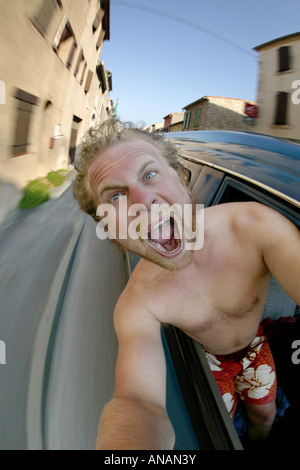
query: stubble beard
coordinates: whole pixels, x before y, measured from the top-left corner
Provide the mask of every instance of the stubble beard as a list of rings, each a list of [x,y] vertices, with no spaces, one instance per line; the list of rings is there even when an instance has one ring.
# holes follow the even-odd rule
[[[177,256],[173,258],[166,258],[155,251],[147,241],[148,240],[140,239],[138,241],[143,244],[138,248],[133,247],[127,248],[125,243],[115,239],[113,239],[110,241],[124,253],[128,249],[132,252],[139,256],[143,259],[171,272],[175,272],[185,268],[191,264],[194,258],[194,250],[185,250]],[[192,230],[195,231],[196,225],[196,203],[189,189],[187,187],[187,193],[193,208],[192,217]],[[185,221],[183,219],[182,224],[182,234],[184,234]]]

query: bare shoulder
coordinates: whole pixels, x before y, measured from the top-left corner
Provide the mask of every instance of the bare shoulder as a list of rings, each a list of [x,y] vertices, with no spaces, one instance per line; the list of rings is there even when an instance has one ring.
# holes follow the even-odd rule
[[[129,335],[139,335],[149,333],[160,328],[160,323],[156,318],[151,308],[151,296],[152,296],[149,278],[149,273],[140,266],[136,266],[134,273],[129,280],[127,285],[118,300],[114,314],[114,323],[116,332],[119,338]]]
[[[252,201],[247,202],[234,202],[224,203],[219,205],[211,206],[205,209],[206,214],[214,218],[223,218],[232,223],[243,223],[246,221],[253,221],[263,215],[264,210],[268,210],[273,211],[262,204]]]
[[[263,204],[253,201],[247,202],[237,202],[225,204],[223,206],[227,206],[231,213],[232,218],[232,222],[238,226],[247,223],[249,224],[256,223],[265,218],[268,214],[273,215],[278,214],[273,210]]]
[[[234,202],[221,204],[218,206],[211,207],[216,211],[212,214],[219,222],[224,219],[224,224],[227,224],[234,234],[245,237],[247,238],[253,230],[257,230],[259,226],[264,227],[279,221],[283,222],[287,219],[274,210],[260,203],[250,201],[248,202]]]
[[[232,225],[232,230],[235,235],[235,239],[240,241],[241,245],[248,248],[245,253],[257,253],[270,273],[271,273],[288,295],[299,305],[300,299],[299,289],[300,269],[300,232],[298,227],[287,218],[278,212],[262,204],[252,202],[250,203],[242,203],[232,207],[231,221]]]
[[[299,239],[299,229],[287,218],[275,210],[263,204],[256,202],[237,202],[221,204],[207,209],[211,210],[209,220],[213,220],[214,225],[217,226],[219,233],[221,230],[224,237],[226,233],[234,238],[235,242],[240,241],[243,245],[248,244],[259,249],[259,251],[272,247],[277,248],[279,244],[286,243],[289,239],[294,241],[294,245]]]
[[[257,202],[231,202],[210,207],[206,209],[205,224],[208,226],[217,227],[218,229],[223,231],[227,229],[235,235],[239,237],[247,237],[251,231],[251,228],[253,228],[262,221],[266,219],[267,215],[274,215],[276,212]]]
[[[300,233],[294,224],[281,214],[275,210],[268,207],[263,204],[256,202],[242,202],[240,203],[233,203],[231,210],[231,221],[233,230],[247,237],[251,237],[259,238],[263,242],[264,240],[270,242],[282,236],[286,237],[289,234],[295,234]]]

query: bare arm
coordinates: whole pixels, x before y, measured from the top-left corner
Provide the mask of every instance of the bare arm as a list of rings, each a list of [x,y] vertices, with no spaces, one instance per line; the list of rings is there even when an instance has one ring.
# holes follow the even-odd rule
[[[164,352],[161,341],[160,324],[149,312],[132,304],[126,306],[126,301],[122,300],[118,303],[115,314],[115,326],[119,342],[119,351],[116,369],[116,389],[114,397],[106,406],[101,418],[96,446],[98,450],[154,450],[172,449],[174,444],[174,432],[165,408],[166,392],[166,370]]]
[[[264,260],[270,272],[289,296],[300,306],[300,231],[294,224],[280,214],[274,211],[265,212],[262,224],[262,229],[264,229],[262,236],[262,243]]]
[[[133,398],[116,397],[106,405],[101,418],[96,447],[99,450],[169,450],[173,448],[174,442],[174,431],[164,410],[144,404]]]
[[[300,233],[298,228],[286,218],[277,212],[261,204],[254,203],[248,213],[248,217],[244,222],[244,227],[247,227],[248,232],[248,236],[255,237],[255,242],[261,252],[265,264],[269,271],[293,301],[294,300],[299,306],[300,302]],[[251,226],[252,230],[248,230]]]

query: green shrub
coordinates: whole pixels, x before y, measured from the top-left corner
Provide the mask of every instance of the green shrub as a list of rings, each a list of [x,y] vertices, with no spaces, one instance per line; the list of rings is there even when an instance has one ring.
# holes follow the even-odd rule
[[[24,195],[19,204],[20,209],[27,209],[38,206],[46,202],[50,197],[48,185],[36,179],[31,181],[25,186],[24,191]]]
[[[64,181],[64,177],[62,173],[60,172],[54,171],[50,171],[47,175],[47,180],[51,183],[56,187],[61,185]]]
[[[46,202],[50,197],[50,187],[55,186],[55,187],[59,186],[64,182],[66,174],[68,170],[60,169],[56,171],[50,171],[45,178],[39,178],[32,180],[25,186],[24,190],[24,194],[19,204],[20,209],[26,209],[38,206]]]

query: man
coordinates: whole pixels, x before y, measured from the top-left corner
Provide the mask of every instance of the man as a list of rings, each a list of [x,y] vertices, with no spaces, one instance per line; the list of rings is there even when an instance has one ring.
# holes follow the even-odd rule
[[[250,439],[263,439],[269,434],[276,412],[275,402],[276,388],[275,368],[269,348],[260,326],[260,322],[268,291],[270,275],[274,276],[292,299],[299,304],[300,246],[299,231],[293,224],[273,210],[256,203],[233,203],[205,208],[204,243],[202,248],[195,250],[187,249],[189,239],[195,227],[195,219],[170,217],[154,219],[150,217],[152,207],[163,205],[183,207],[194,202],[184,179],[184,171],[176,157],[176,149],[162,138],[133,129],[116,121],[108,121],[97,129],[90,131],[83,142],[81,157],[77,164],[78,175],[74,185],[74,195],[81,207],[98,221],[97,211],[105,204],[115,208],[116,238],[114,242],[123,248],[133,251],[142,257],[119,300],[115,309],[114,322],[119,344],[119,350],[116,368],[116,388],[114,397],[105,408],[100,422],[97,449],[172,449],[174,442],[174,432],[166,412],[166,369],[160,329],[162,323],[173,324],[203,345],[229,412],[234,413],[237,392],[245,402],[249,419],[248,433]],[[138,204],[141,209],[135,237],[119,237],[120,230],[127,230],[137,214],[118,210],[125,197],[129,208]],[[231,364],[238,368],[232,374]]]

